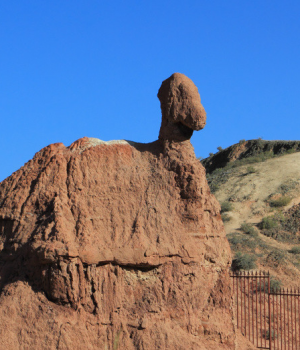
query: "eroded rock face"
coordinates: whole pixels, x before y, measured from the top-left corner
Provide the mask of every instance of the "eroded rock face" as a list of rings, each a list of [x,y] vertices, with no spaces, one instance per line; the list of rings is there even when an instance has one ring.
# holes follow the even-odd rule
[[[230,251],[219,212],[219,205],[210,192],[206,181],[204,168],[196,158],[185,129],[198,130],[204,126],[205,114],[197,89],[189,79],[176,73],[163,83],[159,93],[162,106],[162,124],[159,140],[149,144],[138,144],[124,141],[108,142],[87,138],[80,139],[67,148],[62,144],[53,144],[41,150],[23,167],[0,184],[0,277],[0,346],[7,349],[96,349],[233,349],[235,340],[232,318],[230,285],[228,269],[231,260]],[[178,90],[180,95],[173,95]]]

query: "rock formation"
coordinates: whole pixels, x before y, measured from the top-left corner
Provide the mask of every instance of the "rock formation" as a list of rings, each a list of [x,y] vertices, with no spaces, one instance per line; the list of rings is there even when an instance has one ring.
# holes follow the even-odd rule
[[[229,274],[230,250],[221,220],[219,204],[210,192],[203,167],[196,158],[190,140],[193,131],[205,127],[205,115],[196,86],[184,75],[176,73],[163,82],[158,94],[162,111],[162,124],[158,140],[147,145],[124,141],[105,142],[85,137],[66,147],[60,143],[45,147],[20,169],[0,184],[0,349],[150,349],[234,349],[235,333],[233,325]]]

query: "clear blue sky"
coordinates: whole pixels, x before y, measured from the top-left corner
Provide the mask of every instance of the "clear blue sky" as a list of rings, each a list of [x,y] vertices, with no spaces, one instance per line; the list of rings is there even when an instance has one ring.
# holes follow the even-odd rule
[[[207,157],[209,152],[216,152],[218,146],[226,147],[243,139],[300,139],[300,1],[256,0],[219,0],[171,1],[155,0],[147,1],[53,0],[49,1],[33,0],[1,0],[0,5],[0,109],[1,117],[0,140],[0,181],[18,169],[43,147],[56,142],[62,142],[67,146],[77,139],[86,136],[99,138],[103,140],[126,139],[141,142],[150,142],[157,139],[161,118],[159,102],[156,95],[162,81],[175,72],[185,73],[198,87],[207,115],[207,125],[204,130],[194,133],[192,140],[197,156]]]

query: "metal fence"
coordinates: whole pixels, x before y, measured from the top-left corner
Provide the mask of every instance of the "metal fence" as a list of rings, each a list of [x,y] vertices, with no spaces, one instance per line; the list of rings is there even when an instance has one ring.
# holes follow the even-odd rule
[[[241,330],[242,334],[246,337],[257,347],[262,349],[281,350],[300,350],[300,290],[284,289],[273,290],[270,281],[270,274],[263,272],[255,272],[237,272],[232,274],[233,284],[233,291],[235,302],[235,315],[237,327]]]

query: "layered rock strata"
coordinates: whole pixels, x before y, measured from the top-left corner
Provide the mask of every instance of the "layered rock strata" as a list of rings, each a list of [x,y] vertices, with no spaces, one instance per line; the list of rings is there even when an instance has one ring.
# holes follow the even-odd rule
[[[219,204],[210,192],[203,167],[196,158],[190,140],[193,131],[204,127],[206,118],[197,89],[190,79],[181,74],[175,73],[163,83],[159,91],[162,111],[162,124],[158,140],[148,145],[124,141],[105,142],[85,137],[66,147],[61,143],[51,145],[41,150],[23,167],[0,184],[0,348],[11,349],[162,349],[234,349],[235,338],[232,317],[229,271],[231,256],[220,215]]]

